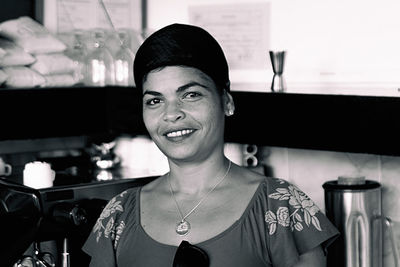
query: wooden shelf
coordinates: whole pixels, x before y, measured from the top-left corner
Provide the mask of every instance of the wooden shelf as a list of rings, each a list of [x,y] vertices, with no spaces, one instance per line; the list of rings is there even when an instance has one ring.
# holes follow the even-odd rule
[[[271,146],[388,155],[400,155],[400,147],[397,140],[400,136],[400,125],[396,117],[400,114],[400,97],[380,97],[366,96],[277,93],[232,92],[236,107],[235,115],[227,119],[226,142],[233,142]],[[73,87],[71,88],[34,89],[0,89],[0,113],[3,114],[0,135],[0,140],[8,140],[59,137],[83,135],[88,136],[115,136],[121,134],[146,134],[141,115],[141,94],[133,88],[117,87],[87,88]]]

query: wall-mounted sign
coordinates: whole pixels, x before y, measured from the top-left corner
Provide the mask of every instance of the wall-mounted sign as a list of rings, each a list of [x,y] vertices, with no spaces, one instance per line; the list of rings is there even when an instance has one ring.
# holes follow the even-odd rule
[[[195,5],[189,7],[189,23],[203,27],[209,31],[218,41],[221,45],[227,57],[228,62],[231,69],[264,69],[269,65],[268,56],[270,36],[270,3],[238,3],[236,4]]]
[[[113,26],[116,28],[129,28],[137,30],[141,30],[142,12],[141,0],[68,0],[44,0],[44,13],[43,24],[51,31],[57,33],[70,32],[76,29],[89,30],[87,29],[100,28],[109,29]],[[107,15],[103,8],[106,8],[108,15]],[[110,23],[111,19],[112,26]]]

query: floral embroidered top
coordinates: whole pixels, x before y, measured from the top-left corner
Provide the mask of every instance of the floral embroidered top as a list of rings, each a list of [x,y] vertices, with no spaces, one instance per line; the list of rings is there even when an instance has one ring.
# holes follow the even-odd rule
[[[272,178],[266,178],[258,187],[241,218],[222,233],[206,241],[196,244],[208,253],[211,267],[221,267],[225,266],[236,267],[250,266],[255,267],[288,267],[296,263],[300,255],[320,245],[326,248],[338,234],[337,230],[307,195],[295,186],[283,180]],[[171,266],[177,247],[159,243],[146,234],[140,223],[140,187],[135,187],[121,193],[110,200],[100,216],[83,248],[84,251],[92,257],[90,266],[103,267],[110,267],[114,266],[127,267]]]

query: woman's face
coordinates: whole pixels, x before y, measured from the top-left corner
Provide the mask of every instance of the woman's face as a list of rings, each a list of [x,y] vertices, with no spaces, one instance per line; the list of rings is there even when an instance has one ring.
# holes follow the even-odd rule
[[[187,161],[200,160],[209,157],[211,153],[223,151],[223,143],[225,115],[228,111],[229,102],[233,101],[228,93],[221,96],[212,79],[201,71],[197,69],[189,67],[173,66],[167,66],[150,72],[143,84],[143,117],[145,125],[152,139],[166,156],[173,160],[180,160]]]

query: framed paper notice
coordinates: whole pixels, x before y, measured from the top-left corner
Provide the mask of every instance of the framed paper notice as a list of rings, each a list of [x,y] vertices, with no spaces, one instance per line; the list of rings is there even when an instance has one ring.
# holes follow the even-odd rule
[[[189,6],[189,23],[202,27],[211,33],[215,37],[222,47],[226,56],[231,69],[265,69],[269,63],[268,53],[270,42],[270,5],[267,1],[262,3],[250,3],[203,5],[197,5]]]
[[[116,28],[128,28],[141,31],[142,27],[142,0],[44,0],[44,8],[43,23],[51,32],[56,33],[69,32],[77,29],[86,30],[96,28],[110,29],[113,25]],[[105,7],[109,15],[110,20],[109,20],[103,7]],[[111,26],[110,19],[112,23]]]

